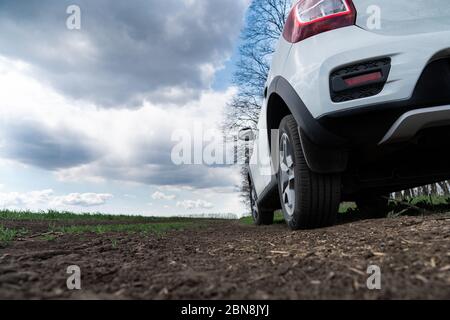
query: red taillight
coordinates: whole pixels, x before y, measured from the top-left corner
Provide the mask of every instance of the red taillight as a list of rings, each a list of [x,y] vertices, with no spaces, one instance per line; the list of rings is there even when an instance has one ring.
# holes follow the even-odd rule
[[[351,0],[300,0],[293,8],[287,20],[283,34],[284,38],[292,44],[321,33],[343,27],[354,25],[356,21],[356,10]]]

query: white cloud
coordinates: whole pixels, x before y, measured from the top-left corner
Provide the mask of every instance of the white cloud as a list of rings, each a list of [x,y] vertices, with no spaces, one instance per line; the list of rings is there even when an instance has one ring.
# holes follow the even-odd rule
[[[183,186],[170,185],[166,186],[159,186],[158,189],[159,190],[163,192],[177,193],[182,192],[190,192],[195,190],[193,187],[189,186]]]
[[[152,199],[157,200],[165,200],[169,201],[170,200],[174,200],[176,199],[176,195],[168,195],[163,193],[159,191],[157,191],[151,195]]]
[[[189,102],[180,108],[174,105],[145,103],[141,108],[131,110],[123,109],[99,109],[93,105],[85,105],[66,98],[28,75],[26,64],[0,57],[0,100],[2,104],[0,111],[0,157],[54,172],[59,180],[65,182],[97,182],[112,181],[131,182],[149,185],[199,188],[230,187],[239,183],[239,172],[233,168],[215,168],[203,166],[175,166],[171,160],[171,151],[176,142],[171,141],[171,133],[177,130],[193,131],[193,124],[203,125],[205,129],[216,128],[221,122],[225,105],[235,92],[234,88],[219,92],[208,90],[202,92],[198,101]]]
[[[82,11],[82,28],[76,32],[70,32],[63,26],[67,1],[46,0],[21,2],[14,0],[2,0],[0,14],[0,54],[26,61],[35,66],[34,71],[40,78],[68,96],[112,107],[124,105],[133,106],[139,105],[143,100],[184,102],[198,96],[201,91],[210,87],[215,73],[231,55],[242,24],[248,0],[188,0],[134,0],[132,5],[119,1],[95,0],[76,0]]]
[[[49,202],[53,196],[53,190],[49,189],[45,190],[39,191],[34,191],[26,193],[13,192],[5,193],[0,193],[0,207],[17,207],[42,204]]]
[[[55,195],[53,190],[47,189],[48,190],[34,191],[22,193],[16,192],[0,193],[0,208],[33,208],[41,206],[49,208],[61,208],[65,206],[76,207],[91,207],[103,205],[114,196],[110,194],[86,193],[72,193],[67,195],[59,196]]]
[[[210,209],[214,208],[214,205],[212,203],[202,200],[186,200],[182,201],[178,201],[176,206],[179,207],[186,209],[184,210],[204,209]]]
[[[69,206],[73,206],[90,207],[104,205],[109,199],[113,198],[113,195],[109,194],[84,193],[73,193],[68,195],[57,197],[53,199],[52,203],[57,206],[64,205]]]

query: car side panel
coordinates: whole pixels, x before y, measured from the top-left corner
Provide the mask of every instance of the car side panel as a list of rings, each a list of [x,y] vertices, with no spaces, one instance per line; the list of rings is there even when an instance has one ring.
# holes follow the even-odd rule
[[[273,167],[271,161],[270,150],[267,129],[267,101],[265,98],[262,108],[258,124],[258,137],[255,142],[254,149],[250,162],[250,173],[258,196],[262,194],[267,188],[273,185],[273,181],[276,171]],[[284,73],[285,64],[292,44],[289,43],[282,38],[278,42],[276,51],[273,57],[271,69],[268,76],[267,85],[269,86],[275,77]]]

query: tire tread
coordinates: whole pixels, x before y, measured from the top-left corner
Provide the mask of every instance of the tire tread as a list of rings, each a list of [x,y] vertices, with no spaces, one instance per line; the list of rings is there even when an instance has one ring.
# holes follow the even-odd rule
[[[319,174],[311,171],[308,166],[303,152],[297,123],[293,116],[288,116],[281,121],[280,129],[287,131],[292,139],[293,148],[296,164],[300,178],[296,180],[296,189],[298,193],[295,213],[290,219],[286,219],[290,228],[295,230],[300,229],[309,229],[329,226],[335,223],[340,202],[340,194],[341,190],[340,181],[340,175],[336,174]],[[285,213],[285,218],[288,218]]]

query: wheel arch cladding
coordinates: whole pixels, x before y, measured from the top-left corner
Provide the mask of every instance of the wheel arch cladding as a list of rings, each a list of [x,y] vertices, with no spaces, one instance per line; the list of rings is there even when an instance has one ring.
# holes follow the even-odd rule
[[[273,80],[268,89],[267,118],[267,130],[269,145],[271,147],[271,130],[278,129],[281,122],[284,117],[292,114],[298,125],[304,151],[307,162],[311,170],[318,173],[336,173],[346,171],[348,159],[348,154],[345,148],[346,142],[345,140],[325,130],[313,117],[293,87],[283,77],[279,76]]]

